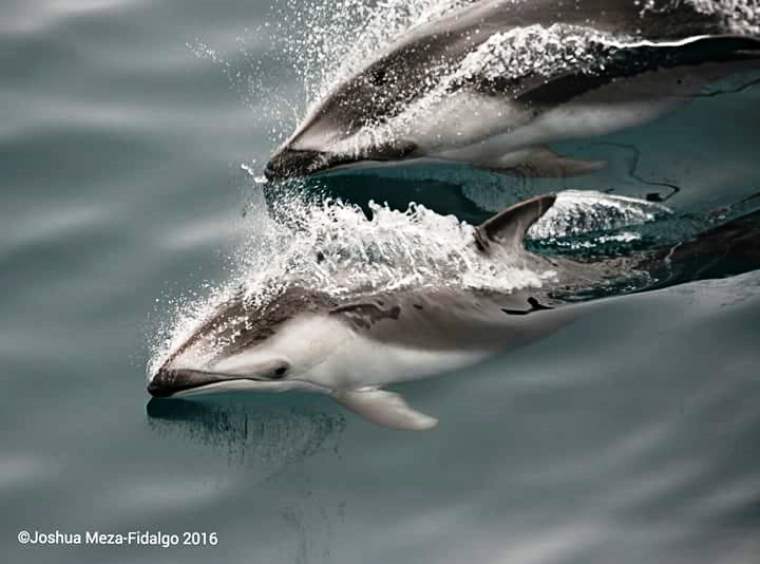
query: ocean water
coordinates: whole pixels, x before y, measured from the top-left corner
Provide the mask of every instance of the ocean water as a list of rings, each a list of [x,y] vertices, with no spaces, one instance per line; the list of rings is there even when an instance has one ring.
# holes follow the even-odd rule
[[[760,271],[608,299],[561,332],[477,367],[395,387],[416,407],[441,419],[437,429],[422,434],[378,429],[323,397],[303,394],[222,396],[207,400],[151,401],[145,390],[146,369],[180,309],[204,302],[210,291],[269,256],[261,235],[273,198],[255,179],[278,140],[288,133],[309,101],[335,76],[342,24],[329,28],[332,13],[294,2],[162,0],[6,0],[0,8],[0,274],[0,350],[3,390],[0,401],[0,553],[4,563],[88,562],[405,563],[755,563],[760,555]],[[664,202],[680,217],[697,217],[736,205],[760,190],[760,87],[748,86],[758,75],[734,76],[655,123],[602,138],[558,144],[561,152],[609,160],[609,167],[591,176],[560,180],[505,177],[461,167],[402,167],[322,177],[306,186],[366,208],[371,199],[401,211],[413,200],[434,214],[474,222],[528,195],[568,189],[667,198],[675,185],[680,191]],[[217,544],[204,546],[32,545],[18,542],[20,531],[57,532],[150,533],[216,532]],[[410,22],[401,2],[388,2],[374,20]],[[331,33],[308,31],[315,20]],[[416,3],[422,14],[436,3]]]

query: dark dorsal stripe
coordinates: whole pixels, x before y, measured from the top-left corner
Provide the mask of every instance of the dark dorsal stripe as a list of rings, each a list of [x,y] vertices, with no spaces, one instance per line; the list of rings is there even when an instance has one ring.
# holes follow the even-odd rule
[[[760,39],[725,36],[723,37],[705,37],[681,46],[644,46],[624,48],[617,51],[605,64],[604,70],[592,73],[573,73],[549,79],[542,78],[528,79],[527,84],[534,83],[534,87],[523,85],[523,91],[518,93],[515,98],[517,102],[538,108],[555,106],[594,90],[621,78],[628,78],[651,71],[710,63],[725,63],[747,60],[760,60]],[[512,79],[501,82],[493,81],[482,86],[487,93],[489,89],[495,93],[509,93],[511,88],[521,90],[519,82]]]

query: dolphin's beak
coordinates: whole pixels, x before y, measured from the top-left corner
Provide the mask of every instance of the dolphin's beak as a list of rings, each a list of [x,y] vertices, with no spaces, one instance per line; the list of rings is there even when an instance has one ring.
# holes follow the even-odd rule
[[[251,376],[228,375],[198,370],[184,369],[178,369],[176,370],[161,368],[150,381],[147,387],[147,391],[154,397],[169,397],[180,392],[187,391],[205,386],[211,384],[236,380],[246,380],[259,381],[264,380]]]
[[[155,397],[168,397],[178,392],[209,384],[220,381],[220,378],[216,375],[199,371],[187,370],[173,370],[161,368],[149,382],[147,389],[150,394]]]
[[[285,147],[273,155],[267,164],[264,173],[266,177],[269,181],[275,181],[307,176],[324,170],[332,166],[330,154],[312,150],[296,150]]]
[[[281,149],[273,155],[265,167],[264,174],[268,181],[276,181],[304,177],[333,169],[340,166],[352,164],[362,159],[355,156],[312,150],[299,150],[286,147]]]

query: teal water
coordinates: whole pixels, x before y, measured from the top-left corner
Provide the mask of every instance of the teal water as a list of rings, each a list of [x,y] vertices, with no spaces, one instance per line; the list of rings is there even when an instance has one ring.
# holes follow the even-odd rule
[[[91,562],[415,563],[419,562],[568,563],[754,563],[760,557],[760,272],[608,300],[571,326],[539,342],[468,371],[400,386],[410,403],[441,420],[429,433],[405,433],[376,428],[321,397],[297,394],[149,403],[144,376],[157,326],[167,321],[170,301],[228,276],[231,250],[245,233],[246,219],[267,213],[259,187],[239,165],[260,169],[274,146],[273,130],[288,131],[273,110],[281,96],[300,104],[302,95],[296,76],[274,51],[264,24],[285,16],[262,2],[228,0],[224,2],[112,0],[9,1],[0,8],[0,271],[2,275],[0,342],[3,390],[0,402],[0,488],[2,561],[12,563]],[[362,204],[371,198],[404,209],[410,199],[473,222],[527,195],[572,187],[643,196],[676,184],[682,191],[666,202],[681,213],[698,213],[734,204],[759,190],[760,87],[740,89],[751,77],[734,77],[719,88],[737,92],[704,97],[650,125],[601,139],[562,144],[561,151],[610,158],[609,168],[591,177],[531,182],[458,168],[388,169],[321,179],[320,184],[336,195]],[[205,531],[218,533],[218,545],[205,547],[31,546],[16,541],[20,530],[51,532]]]

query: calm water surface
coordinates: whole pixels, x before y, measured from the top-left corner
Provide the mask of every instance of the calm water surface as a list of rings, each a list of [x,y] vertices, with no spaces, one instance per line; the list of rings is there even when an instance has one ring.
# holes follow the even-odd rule
[[[148,402],[144,378],[153,332],[166,314],[165,301],[226,275],[228,253],[244,229],[241,210],[252,200],[250,214],[266,214],[253,181],[239,165],[261,166],[272,149],[271,129],[283,128],[272,113],[273,97],[245,86],[250,78],[300,101],[300,86],[257,26],[276,17],[265,1],[6,0],[0,8],[0,276],[0,358],[3,368],[0,408],[0,540],[4,563],[72,562],[429,563],[754,563],[760,559],[760,273],[609,300],[589,316],[545,340],[467,372],[402,386],[410,403],[442,420],[430,433],[401,433],[373,427],[321,397],[302,395],[230,397],[204,402]],[[404,208],[410,199],[472,221],[525,195],[563,188],[588,188],[638,196],[668,190],[642,181],[680,185],[681,193],[667,202],[680,211],[701,211],[730,204],[759,191],[760,88],[748,88],[732,94],[705,97],[651,125],[598,140],[568,143],[561,150],[611,159],[608,170],[582,179],[524,182],[466,170],[385,170],[380,178],[361,173],[328,181],[335,193],[359,202],[372,198]],[[216,531],[218,546],[202,548],[20,546],[15,537],[21,531]],[[197,56],[201,43],[214,50],[215,57]]]

